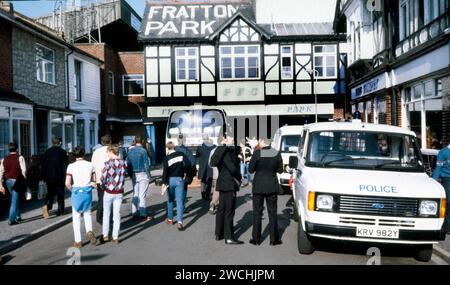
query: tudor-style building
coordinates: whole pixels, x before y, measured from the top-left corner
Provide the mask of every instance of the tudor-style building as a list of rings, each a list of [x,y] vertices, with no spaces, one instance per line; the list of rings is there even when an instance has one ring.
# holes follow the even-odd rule
[[[159,138],[165,137],[167,121],[170,111],[178,109],[188,108],[196,104],[211,106],[223,109],[229,118],[253,115],[264,116],[270,114],[279,114],[280,125],[290,125],[310,123],[314,122],[316,113],[315,94],[317,94],[317,110],[319,121],[323,121],[337,117],[343,117],[345,104],[345,68],[346,60],[345,37],[337,36],[333,33],[332,21],[323,23],[256,23],[256,10],[256,4],[248,1],[236,1],[223,4],[214,3],[189,5],[176,2],[165,4],[148,1],[139,39],[145,44],[145,65],[146,101],[143,105],[147,107],[145,120],[150,130]],[[164,141],[157,142],[157,149],[163,149]]]

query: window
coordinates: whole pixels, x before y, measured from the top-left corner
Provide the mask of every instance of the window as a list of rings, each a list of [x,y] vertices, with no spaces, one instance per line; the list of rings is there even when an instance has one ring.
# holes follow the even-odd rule
[[[281,74],[281,78],[284,79],[293,79],[293,51],[292,46],[282,46],[281,49],[281,69],[282,67]]]
[[[47,83],[51,84],[55,84],[55,58],[54,51],[41,45],[36,44],[36,56],[37,78],[38,81]]]
[[[198,81],[199,79],[198,64],[199,66],[198,53],[198,48],[175,48],[176,58],[176,79],[178,82],[189,81]]]
[[[75,76],[75,86],[74,84],[75,90],[75,100],[81,102],[82,100],[82,63],[79,61],[75,60],[74,62]]]
[[[372,28],[374,32],[374,36],[376,52],[380,52],[385,49],[384,48],[385,44],[384,41],[383,20],[382,13],[380,12],[374,12],[372,13],[373,19],[373,24]]]
[[[239,79],[260,79],[260,46],[222,46],[220,49],[220,55],[221,79],[232,79],[230,80]]]
[[[444,119],[448,116],[449,111],[445,110],[445,100],[442,96],[442,79],[438,79],[434,80],[428,80],[404,89],[404,107],[405,117],[409,129],[415,132],[421,141],[421,147],[425,149],[440,149],[448,143],[445,134],[449,127],[448,120]]]
[[[90,120],[89,130],[90,132],[90,144],[92,148],[95,144],[96,138],[96,133],[95,129],[96,125],[96,121],[94,120]]]
[[[74,115],[60,113],[52,112],[50,116],[51,120],[51,138],[57,137],[62,139],[62,147],[67,151],[72,151],[74,148]]]
[[[144,94],[144,76],[142,75],[125,75],[122,77],[123,91],[123,96],[143,96]]]
[[[9,119],[7,118],[5,119],[0,119],[0,159],[2,159],[8,155],[8,146],[10,137],[9,132]],[[0,107],[0,108],[4,108],[2,107]],[[1,109],[0,112],[1,113]],[[1,118],[1,114],[0,115]]]
[[[336,46],[334,45],[322,45],[318,46],[314,46],[314,68],[318,73],[318,78],[335,78],[337,75],[337,67]]]
[[[79,146],[85,148],[85,134],[84,119],[77,119],[77,146]]]
[[[115,93],[115,84],[114,73],[110,71],[108,74],[108,90],[110,95],[114,95]]]

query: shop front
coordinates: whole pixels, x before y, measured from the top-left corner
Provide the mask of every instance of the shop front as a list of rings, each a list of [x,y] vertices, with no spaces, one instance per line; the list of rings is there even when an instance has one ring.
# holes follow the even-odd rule
[[[52,139],[55,137],[60,138],[62,142],[62,146],[66,151],[71,152],[77,146],[76,135],[76,125],[75,116],[77,112],[66,110],[50,110],[43,107],[35,107],[36,145],[36,154],[42,155],[52,144]]]

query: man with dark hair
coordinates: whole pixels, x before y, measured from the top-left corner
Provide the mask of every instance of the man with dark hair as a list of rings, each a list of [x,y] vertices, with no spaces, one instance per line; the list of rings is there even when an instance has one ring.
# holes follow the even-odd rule
[[[233,222],[236,206],[236,195],[240,188],[242,177],[240,172],[238,155],[239,153],[239,149],[235,147],[233,138],[228,136],[221,141],[221,145],[216,148],[210,162],[210,166],[218,168],[219,172],[216,186],[219,193],[219,207],[216,214],[216,227],[215,232],[216,236],[216,240],[220,240],[225,239],[225,244],[233,245],[242,244],[243,242],[236,240],[234,236],[234,227]]]
[[[101,137],[101,142],[102,146],[94,151],[92,157],[91,162],[95,170],[96,176],[97,189],[98,197],[98,204],[97,208],[96,219],[99,224],[102,224],[103,220],[103,205],[102,201],[103,201],[104,190],[102,185],[100,179],[105,162],[109,161],[108,150],[108,146],[112,145],[112,140],[110,135],[105,135]]]
[[[57,216],[64,215],[65,204],[64,206],[65,198],[65,185],[66,171],[68,163],[68,156],[66,151],[61,148],[61,139],[56,137],[52,138],[52,147],[45,152],[42,163],[42,179],[46,182],[48,191],[47,190],[47,195],[43,209],[43,215],[44,219],[49,219],[49,211],[52,209],[54,201],[54,197],[57,196],[57,201],[58,205]]]
[[[153,218],[147,213],[146,204],[146,196],[150,180],[150,164],[149,157],[147,151],[143,146],[144,141],[143,141],[141,136],[136,136],[134,141],[136,145],[129,152],[127,156],[127,161],[128,173],[132,179],[133,187],[132,209],[132,213],[135,218],[142,218],[149,222]]]
[[[8,224],[13,225],[18,224],[21,220],[19,208],[19,196],[21,191],[16,187],[16,181],[19,181],[20,178],[25,179],[26,177],[26,166],[25,162],[24,157],[19,155],[17,151],[19,146],[15,142],[9,144],[8,148],[10,153],[7,157],[2,160],[0,166],[0,191],[3,195],[6,192],[3,186],[3,182],[7,182],[6,183],[7,188],[11,195],[11,204],[9,213]]]

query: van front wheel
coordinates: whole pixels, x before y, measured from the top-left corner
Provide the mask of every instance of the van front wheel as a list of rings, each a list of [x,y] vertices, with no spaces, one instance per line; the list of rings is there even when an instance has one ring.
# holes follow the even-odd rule
[[[300,254],[303,254],[308,255],[313,253],[315,249],[308,235],[303,229],[301,220],[299,220],[298,225],[298,250]]]
[[[431,244],[429,245],[421,245],[416,248],[416,250],[414,258],[418,261],[425,262],[429,262],[431,259],[433,251],[433,245]]]

